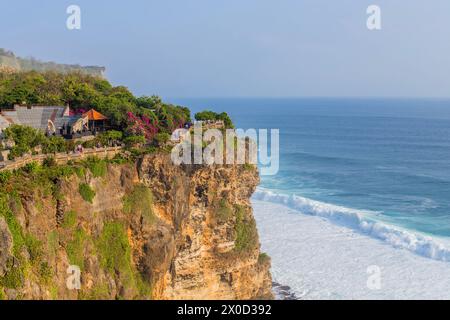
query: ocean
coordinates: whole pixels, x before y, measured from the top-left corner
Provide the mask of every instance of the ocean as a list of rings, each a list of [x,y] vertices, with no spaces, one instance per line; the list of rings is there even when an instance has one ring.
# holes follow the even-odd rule
[[[171,102],[188,106],[194,112],[206,109],[228,112],[238,128],[275,128],[280,130],[280,170],[276,176],[263,176],[259,187],[253,198],[260,211],[272,205],[272,215],[279,214],[280,208],[289,213],[283,221],[290,221],[294,214],[313,216],[358,235],[370,238],[373,244],[378,244],[413,255],[443,263],[446,271],[450,260],[450,100],[416,99],[249,99],[206,99],[172,99]],[[270,244],[264,243],[265,235],[261,235],[263,247],[270,248]],[[302,229],[303,225],[294,227],[294,231]],[[420,295],[420,289],[414,293]],[[336,297],[342,297],[341,291]]]

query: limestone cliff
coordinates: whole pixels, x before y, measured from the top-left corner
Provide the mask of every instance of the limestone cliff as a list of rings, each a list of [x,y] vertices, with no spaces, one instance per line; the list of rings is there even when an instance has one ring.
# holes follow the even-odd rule
[[[12,191],[0,198],[0,298],[15,299],[246,299],[271,298],[270,260],[264,254],[260,254],[258,237],[249,199],[259,181],[256,169],[246,166],[173,166],[167,153],[142,156],[135,164],[98,164],[90,169],[74,166],[75,174],[68,173],[65,177],[40,183],[25,174],[20,183],[5,185]],[[67,286],[69,265],[77,265],[81,271],[81,290],[70,290]]]

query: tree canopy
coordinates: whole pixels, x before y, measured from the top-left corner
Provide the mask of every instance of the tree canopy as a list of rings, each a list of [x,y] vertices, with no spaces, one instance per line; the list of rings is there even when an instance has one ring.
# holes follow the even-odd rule
[[[234,126],[231,119],[227,113],[226,112],[218,113],[209,110],[205,110],[195,114],[195,119],[199,121],[223,121],[226,128],[234,128]]]
[[[113,86],[105,79],[77,72],[65,73],[59,73],[50,71],[41,73],[33,71],[12,73],[0,72],[0,108],[10,108],[15,104],[40,105],[68,105],[76,112],[81,112],[94,108],[108,117],[114,127],[119,128],[124,131],[130,126],[128,113],[131,113],[140,119],[144,117],[157,126],[158,132],[170,132],[190,121],[190,110],[184,107],[163,103],[160,97],[154,96],[135,97],[126,86]]]

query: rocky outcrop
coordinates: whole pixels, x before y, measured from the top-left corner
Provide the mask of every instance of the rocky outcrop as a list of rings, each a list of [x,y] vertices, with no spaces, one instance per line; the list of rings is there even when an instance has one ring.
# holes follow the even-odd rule
[[[267,298],[271,297],[271,283],[269,271],[270,264],[268,260],[260,259],[259,243],[249,198],[254,191],[259,181],[256,169],[245,169],[241,166],[191,166],[181,167],[172,165],[168,159],[155,156],[147,156],[139,164],[140,180],[152,190],[155,197],[155,211],[174,231],[175,248],[169,272],[161,273],[155,280],[155,297],[163,299],[238,299]]]
[[[0,295],[10,299],[221,299],[252,299],[271,298],[270,259],[260,254],[258,237],[249,199],[259,181],[256,169],[242,166],[173,166],[168,154],[146,155],[135,164],[108,164],[105,170],[76,170],[78,174],[54,181],[49,186],[25,181],[18,191],[2,198],[3,208],[0,213]],[[77,290],[67,285],[76,274],[69,266],[80,268],[81,289]]]

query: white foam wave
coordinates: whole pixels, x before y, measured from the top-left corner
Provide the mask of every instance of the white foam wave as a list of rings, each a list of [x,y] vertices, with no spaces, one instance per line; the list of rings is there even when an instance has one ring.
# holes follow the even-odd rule
[[[264,201],[282,204],[306,214],[325,218],[334,223],[348,227],[367,235],[381,240],[395,247],[408,250],[425,257],[447,262],[450,261],[450,246],[446,245],[432,237],[418,233],[412,232],[374,220],[369,216],[374,212],[353,209],[325,203],[294,195],[279,194],[266,190],[258,189],[252,197],[256,200]]]

